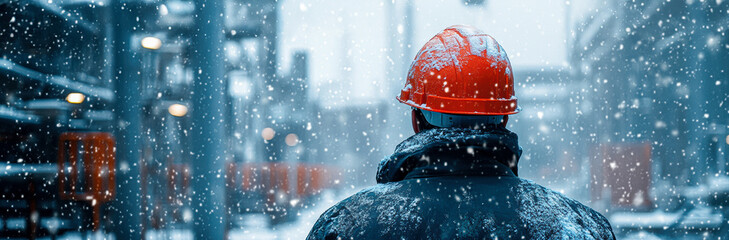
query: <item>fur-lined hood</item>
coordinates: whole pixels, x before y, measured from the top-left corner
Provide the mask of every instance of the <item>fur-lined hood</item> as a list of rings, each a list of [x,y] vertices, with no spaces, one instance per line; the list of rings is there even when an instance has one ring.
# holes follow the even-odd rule
[[[448,128],[436,128],[421,132],[407,139],[398,145],[394,153],[381,161],[378,168],[377,177],[377,182],[382,183],[399,181],[408,178],[444,175],[516,175],[518,161],[522,151],[518,144],[518,139],[516,134],[504,128],[478,129]]]

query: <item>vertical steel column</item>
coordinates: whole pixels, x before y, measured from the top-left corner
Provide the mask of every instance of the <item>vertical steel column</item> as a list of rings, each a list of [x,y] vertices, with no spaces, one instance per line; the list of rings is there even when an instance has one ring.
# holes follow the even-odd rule
[[[271,108],[281,103],[281,94],[277,91],[269,91],[269,86],[279,90],[281,87],[277,73],[278,62],[277,61],[277,43],[278,21],[277,2],[274,0],[263,0],[258,3],[263,16],[260,29],[261,33],[259,37],[260,41],[260,59],[258,63],[261,69],[261,76],[264,81],[261,90],[260,108],[262,109],[263,121],[263,127],[271,127],[278,131],[280,126],[279,124],[273,124],[271,120],[272,116]],[[276,160],[279,155],[275,155],[278,150],[272,140],[262,145],[262,155],[255,161],[267,161]]]
[[[694,32],[690,37],[690,44],[689,48],[685,53],[687,61],[687,83],[689,88],[688,109],[686,118],[688,130],[686,137],[688,137],[687,162],[690,165],[683,168],[693,167],[693,170],[689,170],[689,175],[690,185],[696,185],[704,182],[709,170],[708,169],[707,159],[709,150],[708,145],[707,125],[708,121],[704,118],[704,114],[708,112],[705,97],[704,81],[708,81],[706,70],[706,57],[704,51],[706,44],[706,39],[709,32],[704,27],[706,20],[705,2],[696,1],[688,6],[689,12],[689,16],[695,21],[692,27]]]
[[[224,130],[225,104],[224,55],[222,51],[224,37],[223,0],[197,0],[195,5],[196,11],[196,32],[192,36],[192,44],[190,48],[195,78],[193,82],[192,123],[190,148],[193,155],[192,170],[194,222],[193,230],[196,239],[224,239],[225,234],[224,221],[225,210],[224,201],[224,165],[226,154],[223,130]]]
[[[404,4],[399,4],[395,1],[386,1],[388,6],[385,13],[388,20],[389,48],[388,63],[393,65],[387,68],[388,72],[386,76],[388,80],[390,98],[385,102],[386,109],[382,109],[383,113],[386,117],[388,132],[390,132],[391,137],[384,139],[381,145],[390,150],[403,139],[396,137],[398,133],[402,133],[406,136],[412,135],[409,118],[410,108],[391,100],[391,98],[399,95],[414,56],[413,47],[414,40],[415,22],[415,2],[411,0],[407,0]],[[402,26],[402,34],[398,30],[398,26]]]
[[[398,33],[398,26],[401,21],[397,16],[397,7],[394,1],[385,1],[385,14],[387,26],[386,30],[388,43],[387,46],[387,53],[384,60],[386,65],[386,77],[388,80],[388,93],[394,95],[399,94],[398,83],[400,77],[404,75],[399,68],[404,65],[401,61],[400,47],[399,46],[402,42],[401,38]]]
[[[277,86],[278,77],[277,72],[278,63],[277,62],[277,44],[278,22],[277,1],[273,0],[262,1],[262,11],[265,16],[261,24],[261,36],[260,34],[262,48],[260,61],[259,62],[265,82],[264,89],[269,85]],[[275,98],[274,101],[279,101],[275,93],[270,91],[267,91],[266,97],[271,97]]]
[[[134,240],[142,238],[141,225],[142,207],[140,203],[141,196],[139,196],[141,185],[139,180],[140,172],[141,147],[139,138],[142,134],[141,115],[141,85],[139,72],[140,64],[138,57],[132,47],[132,41],[133,29],[139,27],[135,18],[138,13],[137,3],[120,0],[116,0],[113,5],[111,11],[113,15],[114,27],[114,55],[113,59],[115,82],[117,93],[115,112],[119,120],[116,130],[117,144],[116,148],[117,162],[117,197],[113,203],[114,209],[112,229],[117,239],[125,239]]]
[[[400,69],[409,69],[410,64],[414,56],[413,47],[417,50],[421,50],[417,46],[413,46],[414,40],[414,33],[416,26],[415,20],[416,16],[415,9],[415,2],[412,0],[408,0],[405,5],[404,29],[403,48],[401,57],[404,60],[400,62],[401,65]],[[406,72],[404,73],[400,73],[404,75],[408,73]],[[397,94],[401,93],[398,90]]]

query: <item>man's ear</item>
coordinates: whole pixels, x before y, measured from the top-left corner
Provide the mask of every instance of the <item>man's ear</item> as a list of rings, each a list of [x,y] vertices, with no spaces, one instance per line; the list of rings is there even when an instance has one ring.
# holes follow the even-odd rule
[[[509,116],[507,115],[505,115],[501,123],[501,126],[505,128],[506,128],[508,122]]]
[[[413,129],[416,134],[420,132],[421,131],[420,126],[419,114],[418,110],[414,109],[413,109],[411,113],[412,121],[412,125]]]

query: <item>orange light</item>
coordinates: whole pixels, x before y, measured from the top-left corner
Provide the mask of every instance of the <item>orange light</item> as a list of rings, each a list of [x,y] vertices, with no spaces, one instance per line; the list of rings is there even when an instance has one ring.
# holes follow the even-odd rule
[[[161,48],[162,43],[161,39],[154,37],[146,37],[141,40],[141,46],[146,49],[155,50]]]
[[[263,138],[263,139],[267,141],[273,139],[274,135],[275,135],[275,131],[271,128],[264,128],[262,131],[261,135]]]
[[[290,134],[288,134],[285,139],[285,143],[289,146],[295,146],[299,141],[298,136],[296,134],[292,133]]]
[[[173,104],[168,107],[168,112],[172,115],[177,117],[181,117],[186,115],[188,111],[188,107],[184,105],[180,104]]]
[[[66,100],[68,102],[74,104],[78,104],[82,103],[85,99],[85,95],[81,93],[71,93],[67,95]]]

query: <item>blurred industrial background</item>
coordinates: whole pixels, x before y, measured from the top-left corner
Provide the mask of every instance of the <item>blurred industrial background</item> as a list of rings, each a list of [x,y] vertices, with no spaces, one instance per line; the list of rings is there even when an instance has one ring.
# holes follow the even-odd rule
[[[451,24],[472,24],[500,40],[514,65],[517,95],[523,110],[508,126],[519,135],[524,152],[520,164],[520,176],[545,185],[596,209],[609,218],[618,238],[669,239],[710,239],[729,236],[729,184],[727,148],[729,144],[729,39],[729,3],[718,0],[491,1],[487,0],[362,1],[228,0],[0,0],[0,239],[303,239],[319,213],[348,193],[373,184],[378,162],[411,134],[409,110],[394,101],[415,53],[430,37]]]

